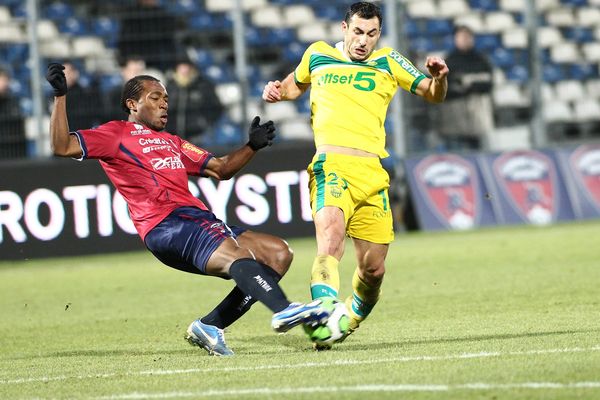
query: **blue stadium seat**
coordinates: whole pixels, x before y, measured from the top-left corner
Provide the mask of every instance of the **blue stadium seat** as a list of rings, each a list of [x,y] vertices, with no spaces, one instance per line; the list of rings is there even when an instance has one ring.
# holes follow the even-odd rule
[[[296,40],[296,32],[294,29],[282,28],[272,28],[267,32],[268,38],[268,43],[279,46],[284,46]]]
[[[542,73],[544,81],[548,82],[553,83],[566,79],[566,76],[561,66],[551,63],[549,63],[544,65],[542,69]]]
[[[299,63],[300,60],[303,54],[306,49],[306,45],[301,43],[297,41],[294,41],[287,44],[283,50],[283,59],[288,62]]]
[[[5,49],[5,56],[4,60],[12,64],[19,64],[24,62],[28,59],[29,55],[29,45],[22,43],[18,43],[16,44],[12,44],[8,45]]]
[[[574,7],[579,7],[588,5],[588,0],[561,0],[561,3],[567,5]]]
[[[106,93],[119,86],[123,84],[122,77],[118,74],[104,74],[99,76],[99,88],[102,92]]]
[[[475,48],[487,52],[491,52],[502,46],[501,41],[500,35],[496,34],[476,34],[474,40]]]
[[[86,23],[78,18],[72,17],[68,17],[60,22],[58,27],[60,32],[70,34],[76,36],[80,36],[89,34],[89,30]]]
[[[73,9],[70,4],[64,2],[58,1],[60,2],[53,2],[44,8],[42,13],[42,17],[54,20],[62,20],[74,17],[74,13]]]
[[[410,41],[409,45],[411,50],[416,52],[425,53],[430,52],[436,50],[436,44],[431,38],[427,37],[415,37]]]
[[[563,32],[564,37],[570,40],[580,43],[594,42],[594,33],[592,29],[578,26],[573,27],[565,28]]]
[[[227,118],[223,116],[217,123],[214,128],[214,136],[211,138],[207,138],[207,144],[218,145],[226,145],[237,144],[241,143],[242,137],[242,132],[239,126]]]
[[[529,72],[527,67],[519,64],[520,65],[514,65],[506,71],[506,76],[508,80],[515,81],[519,83],[524,84],[529,80]]]
[[[582,81],[590,79],[594,79],[598,77],[598,64],[584,64],[576,63],[578,64],[573,64],[568,68],[569,74],[570,79]]]
[[[417,22],[414,19],[410,18],[405,20],[402,28],[405,34],[409,37],[415,36],[419,34],[420,32]]]
[[[227,30],[231,29],[232,25],[232,21],[228,14],[220,13],[203,13],[196,14],[190,17],[188,25],[190,29],[198,31],[214,30],[218,31]]]
[[[498,47],[489,54],[491,60],[493,64],[499,67],[503,68],[507,68],[515,64],[515,58],[514,51],[502,47]]]
[[[200,48],[194,48],[193,52],[192,59],[198,68],[202,69],[206,68],[214,64],[215,62],[212,52],[208,50]]]
[[[497,0],[469,0],[470,8],[475,9],[486,11],[495,11],[499,10]]]
[[[428,33],[434,35],[442,35],[451,34],[454,28],[452,22],[447,19],[428,19],[425,24],[425,28]]]
[[[165,7],[168,12],[174,15],[180,16],[184,16],[196,14],[204,11],[201,2],[194,0],[175,0],[173,1],[168,1],[165,3]]]

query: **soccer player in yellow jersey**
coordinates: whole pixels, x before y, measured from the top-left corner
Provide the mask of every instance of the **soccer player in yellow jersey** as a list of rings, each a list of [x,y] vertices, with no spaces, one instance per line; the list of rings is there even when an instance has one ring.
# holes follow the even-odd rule
[[[433,103],[443,102],[446,94],[448,68],[443,60],[437,57],[427,57],[426,66],[431,78],[426,76],[401,54],[389,47],[375,50],[381,34],[382,16],[379,6],[368,2],[357,2],[350,6],[341,25],[344,40],[333,46],[321,41],[311,44],[305,52],[298,67],[282,81],[271,81],[266,84],[262,98],[269,103],[296,99],[310,88],[311,121],[317,151],[308,169],[312,212],[316,231],[317,255],[312,266],[311,281],[311,294],[312,298],[337,297],[340,285],[339,281],[338,264],[343,254],[346,233],[353,240],[358,264],[352,280],[353,293],[346,301],[351,317],[349,333],[354,331],[369,314],[378,300],[385,270],[385,259],[394,235],[388,194],[389,176],[381,166],[380,159],[386,157],[384,123],[388,106],[398,86]]]

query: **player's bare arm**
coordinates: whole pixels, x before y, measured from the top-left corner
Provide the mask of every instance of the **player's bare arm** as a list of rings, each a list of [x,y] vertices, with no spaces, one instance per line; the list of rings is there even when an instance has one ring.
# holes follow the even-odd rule
[[[275,135],[275,127],[273,121],[268,121],[260,125],[260,117],[255,116],[251,124],[249,130],[249,140],[246,145],[224,156],[212,158],[207,164],[205,171],[207,175],[220,180],[226,180],[231,178],[238,172],[250,161],[257,151],[267,146],[271,146]]]
[[[417,87],[416,92],[417,95],[421,96],[431,103],[440,103],[444,101],[447,91],[447,76],[449,72],[449,69],[444,60],[438,57],[427,57],[425,65],[432,78],[427,78],[422,80]]]
[[[292,72],[282,81],[269,81],[265,86],[262,97],[266,102],[271,103],[288,100],[294,100],[301,96],[310,86],[310,84],[301,84],[296,82],[294,78],[294,73]]]
[[[51,65],[48,70],[48,74],[47,78],[53,87],[55,92],[54,104],[52,110],[50,120],[50,143],[53,154],[57,156],[80,158],[83,154],[77,138],[69,133],[69,129],[66,108],[66,82],[63,71],[61,70],[65,68],[58,64]]]

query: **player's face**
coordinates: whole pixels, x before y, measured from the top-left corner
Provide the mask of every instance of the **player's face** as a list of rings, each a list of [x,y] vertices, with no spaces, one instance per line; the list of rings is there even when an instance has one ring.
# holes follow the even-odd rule
[[[137,103],[137,111],[133,113],[136,121],[154,130],[159,131],[163,130],[167,124],[168,110],[168,95],[165,87],[161,82],[151,81],[143,81],[144,89]]]
[[[360,18],[356,14],[351,17],[349,23],[342,21],[342,30],[344,34],[344,49],[347,56],[353,61],[364,61],[369,57],[375,48],[381,34],[379,18],[375,17],[368,19]]]

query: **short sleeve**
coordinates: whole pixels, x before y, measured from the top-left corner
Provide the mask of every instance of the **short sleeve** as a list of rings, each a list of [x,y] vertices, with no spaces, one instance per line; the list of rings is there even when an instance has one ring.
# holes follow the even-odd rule
[[[391,69],[398,86],[414,94],[419,83],[426,77],[425,74],[415,67],[411,61],[395,50],[390,48],[387,57],[392,60],[390,62]]]
[[[313,53],[316,43],[314,43],[306,49],[302,57],[300,64],[296,68],[294,72],[294,78],[297,83],[307,84],[311,82],[311,76],[310,65],[311,57]]]
[[[77,137],[80,143],[82,150],[82,159],[108,159],[112,158],[116,155],[120,145],[123,126],[119,121],[112,121],[93,129],[80,130],[70,133]]]

